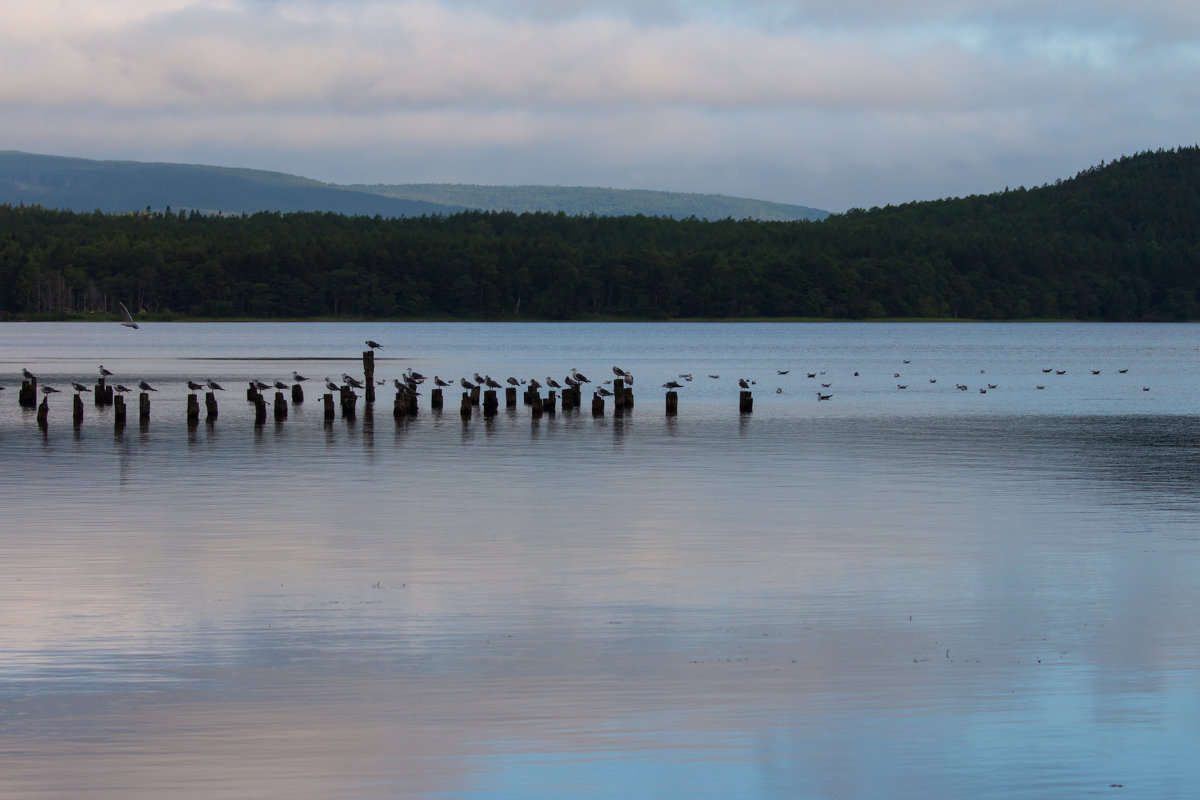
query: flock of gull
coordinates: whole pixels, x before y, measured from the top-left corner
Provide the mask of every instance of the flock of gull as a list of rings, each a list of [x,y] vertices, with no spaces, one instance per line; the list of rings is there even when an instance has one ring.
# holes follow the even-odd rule
[[[509,376],[502,382],[486,374],[447,380],[435,374],[431,380],[437,388],[446,388],[457,385],[468,392],[478,388],[497,389],[522,386],[539,390],[543,387],[556,390],[579,387],[592,382],[574,367],[561,382],[548,375],[542,384],[537,378],[528,379]],[[429,379],[411,368],[391,381],[398,393],[413,396],[421,394],[418,388]],[[250,387],[259,391],[284,390],[310,379],[293,370],[292,385],[278,379],[270,383],[255,379],[248,382]],[[613,365],[613,376],[595,389],[601,397],[611,397],[614,393],[608,386],[618,379],[628,386],[633,386],[635,376],[629,371]],[[669,391],[680,390],[695,379],[692,373],[683,373],[661,385]],[[203,381],[188,380],[186,384],[189,390],[225,391],[222,386],[210,378]],[[364,382],[344,372],[341,377],[344,386],[354,389],[365,389]],[[823,379],[819,383],[820,389],[829,390],[833,382],[824,380],[826,372],[804,372],[808,379]],[[743,390],[750,390],[758,382],[745,378],[737,378],[737,385]],[[342,387],[326,376],[323,385],[332,393],[339,393]],[[135,385],[141,392],[157,392],[156,388],[143,379]],[[77,381],[71,381],[75,393],[89,392],[92,388]],[[45,397],[60,392],[58,388],[44,384],[39,387]],[[818,401],[832,400],[834,392],[817,390],[816,394]],[[1066,369],[1042,368],[1042,374],[1067,375]],[[100,364],[98,371],[100,379],[107,379],[115,374]],[[985,383],[977,388],[980,394],[999,387],[996,383]],[[131,393],[134,389],[117,383],[112,389],[121,394]],[[373,340],[365,340],[365,344],[373,351],[384,346]],[[122,325],[138,328],[122,305],[126,318]],[[26,381],[36,380],[36,376],[26,368],[21,372]],[[955,383],[956,391],[969,391],[970,387],[963,383]],[[909,383],[896,383],[896,390],[908,389]],[[779,369],[776,376],[787,376],[792,370]],[[719,380],[721,375],[708,373],[708,379]],[[386,385],[387,380],[375,380],[376,385]],[[1047,387],[1044,383],[1034,386],[1040,391]],[[1091,375],[1100,375],[1102,370],[1092,369]],[[1127,374],[1128,368],[1117,369],[1119,374]],[[894,372],[893,379],[901,379],[901,372]],[[937,384],[937,378],[928,378],[929,384]],[[783,389],[780,385],[774,392],[782,395]],[[1150,386],[1142,386],[1142,391],[1150,391]],[[912,362],[906,358],[903,362],[906,366]],[[857,370],[852,376],[859,377]]]

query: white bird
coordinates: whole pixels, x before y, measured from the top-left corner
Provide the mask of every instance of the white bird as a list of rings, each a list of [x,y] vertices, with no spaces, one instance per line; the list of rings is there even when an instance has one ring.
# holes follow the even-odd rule
[[[353,388],[364,388],[364,384],[352,376],[346,374],[342,374],[343,381],[349,386]]]
[[[309,379],[305,376],[300,375],[297,371],[293,371],[292,374],[293,380],[298,383],[308,380]]]
[[[409,378],[418,383],[425,381],[428,378],[420,373],[416,372],[411,367],[406,370],[405,375]]]
[[[255,379],[249,383],[256,389],[260,391],[263,391],[271,388],[271,386],[259,380]]]
[[[215,391],[219,390],[223,392],[223,387],[214,381],[208,378],[205,383],[208,389]]]
[[[580,374],[576,368],[571,368],[572,377],[581,384],[590,382],[588,378],[581,373]]]
[[[557,381],[547,376],[547,381],[546,385],[550,387],[550,388],[559,389],[563,388]]]
[[[122,385],[118,384],[115,388],[115,391],[122,394],[124,393],[128,393],[132,392],[132,390]]]
[[[99,365],[99,373],[101,377],[107,377],[112,375],[113,373],[102,366],[104,365]]]
[[[496,381],[489,376],[485,375],[485,385],[493,389],[503,388],[502,384]]]
[[[118,301],[125,318],[125,322],[121,322],[122,326],[129,327],[133,329],[138,329],[138,324],[134,322],[129,311],[122,302]]]
[[[613,396],[613,392],[610,390],[602,386],[597,391],[598,394],[603,397],[608,397]]]
[[[326,376],[325,381],[326,388],[332,392],[336,392],[340,391],[339,387],[334,383]]]

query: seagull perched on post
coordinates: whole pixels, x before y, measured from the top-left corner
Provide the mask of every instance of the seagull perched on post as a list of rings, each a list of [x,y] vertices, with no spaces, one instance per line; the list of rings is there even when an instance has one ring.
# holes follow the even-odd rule
[[[85,385],[78,382],[72,381],[72,385],[77,393],[87,392],[90,388]]]
[[[114,386],[115,391],[121,394],[130,393],[132,390],[122,385],[118,384],[115,388]]]
[[[672,380],[663,384],[663,387],[669,389],[674,389],[683,388],[682,384],[678,383],[677,381]]]
[[[309,379],[305,376],[300,375],[297,371],[293,371],[292,374],[293,380],[298,383],[308,380]]]
[[[153,391],[157,391],[149,383],[144,380],[139,382],[138,386],[142,391],[146,392]]]
[[[129,327],[133,329],[138,329],[138,323],[134,322],[129,311],[122,302],[118,301],[126,321],[121,322],[122,326]]]
[[[738,385],[743,389],[749,389],[750,385],[746,379],[742,378],[738,380]]]
[[[460,379],[460,385],[465,389],[469,391],[475,389],[478,385],[472,382],[468,378],[464,377]]]
[[[578,371],[576,368],[572,367],[571,370],[572,377],[581,384],[590,382],[588,378]]]
[[[383,347],[380,343],[376,342],[373,340],[365,340],[365,344],[372,350],[379,349]]]
[[[353,388],[364,388],[364,384],[362,382],[347,374],[342,374],[343,381],[349,386]]]
[[[557,389],[561,389],[563,387],[557,381],[552,378],[547,377],[546,381],[547,381],[546,385],[551,388]]]
[[[446,381],[435,375],[434,380],[435,385],[440,388],[451,386],[453,383]]]
[[[205,383],[208,389],[215,391],[219,390],[223,392],[224,388],[211,379],[207,379]]]
[[[27,380],[36,380],[36,376],[27,369],[23,367],[22,371],[23,377]]]
[[[196,391],[204,388],[204,384],[199,383],[191,380],[187,380],[186,384],[189,389],[193,391]]]
[[[111,376],[113,373],[102,366],[104,365],[99,365],[99,373],[102,378],[105,377]]]
[[[40,388],[43,394],[47,395],[51,393],[58,393],[59,390],[51,386],[47,385],[42,385]]]
[[[333,392],[337,392],[341,389],[327,377],[325,379],[325,384],[326,388]]]

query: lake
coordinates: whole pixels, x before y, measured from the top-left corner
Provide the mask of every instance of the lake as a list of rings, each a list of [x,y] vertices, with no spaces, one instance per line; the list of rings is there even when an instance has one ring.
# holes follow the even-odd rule
[[[167,324],[0,323],[0,798],[899,798],[1194,797],[1200,786],[1200,431],[1200,324]],[[361,375],[363,340],[379,340],[375,375],[390,380],[408,369],[452,379],[471,374],[562,379],[574,366],[599,386],[617,365],[634,373],[635,409],[620,417],[575,411],[533,419],[525,406],[463,421],[453,389],[441,414],[429,411],[426,387],[416,417],[393,420],[389,385],[371,413],[324,424],[318,401],[324,376]],[[94,383],[101,363],[123,384],[153,383],[151,422],[114,432],[111,409],[86,404],[83,424],[71,426],[70,380]],[[255,427],[245,381],[287,379],[295,369],[313,379],[287,421]],[[219,420],[186,427],[186,379],[222,382]],[[46,431],[16,401],[22,367],[54,387]],[[753,414],[738,414],[738,377],[755,381]],[[678,416],[665,416],[663,382],[680,380]]]

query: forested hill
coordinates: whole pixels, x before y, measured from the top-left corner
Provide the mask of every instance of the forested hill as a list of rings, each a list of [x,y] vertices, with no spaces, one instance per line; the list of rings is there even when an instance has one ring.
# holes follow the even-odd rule
[[[174,317],[330,317],[507,319],[811,317],[841,319],[927,317],[994,319],[1171,320],[1200,318],[1200,149],[1192,147],[1120,158],[1049,186],[845,213],[819,222],[774,222],[471,212],[418,218],[382,219],[311,213],[261,213],[239,219],[182,213],[109,216],[0,205],[0,315],[98,318],[123,300],[140,314]]]
[[[639,214],[683,219],[693,217],[705,220],[718,220],[728,218],[780,221],[819,220],[829,216],[829,212],[809,207],[724,195],[587,187],[523,185],[517,186],[491,186],[467,184],[356,185],[348,187],[393,197],[461,207],[475,210],[510,211],[521,213],[544,211],[574,215],[630,216]]]

